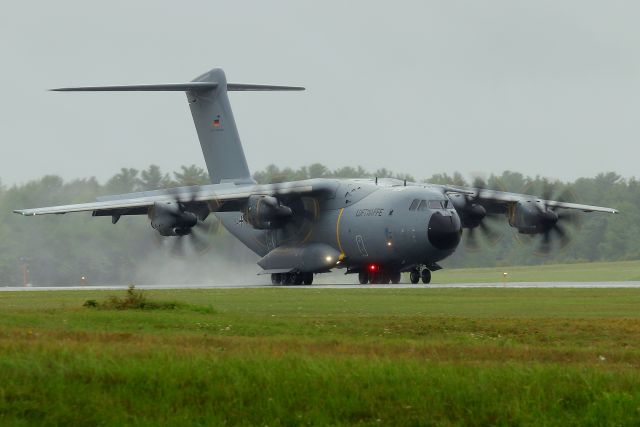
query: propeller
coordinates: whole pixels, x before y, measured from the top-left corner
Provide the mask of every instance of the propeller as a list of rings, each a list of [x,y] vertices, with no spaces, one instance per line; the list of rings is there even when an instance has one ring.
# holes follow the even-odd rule
[[[493,225],[488,225],[487,221],[492,222],[496,220],[494,216],[488,216],[475,227],[468,229],[465,242],[466,248],[472,251],[480,249],[480,245],[478,239],[479,234],[492,246],[496,245],[501,240],[503,235],[495,230]]]
[[[317,199],[310,196],[287,192],[287,186],[282,182],[277,181],[270,185],[274,190],[272,194],[280,200],[282,204],[288,207],[292,210],[292,215],[279,230],[280,236],[282,242],[294,242],[305,240],[313,230],[313,227],[319,216],[319,204]]]
[[[206,222],[200,220],[192,227],[189,233],[176,236],[170,236],[173,238],[172,242],[171,253],[176,256],[184,256],[190,253],[201,254],[205,253],[212,247],[211,236],[215,227],[213,222]]]
[[[186,191],[173,191],[175,209],[167,211],[167,214],[171,216],[178,222],[186,223],[184,227],[176,230],[176,235],[168,236],[163,236],[156,232],[154,234],[156,241],[160,246],[164,246],[167,241],[169,244],[169,252],[175,256],[184,256],[188,254],[202,254],[211,248],[212,242],[211,237],[218,231],[220,224],[219,219],[212,220],[205,222],[209,215],[212,209],[212,203],[197,201],[199,194],[199,186],[192,186]]]
[[[540,233],[540,242],[537,249],[534,253],[543,256],[548,255],[554,247],[560,250],[564,249],[571,241],[570,233],[567,226],[571,226],[576,230],[580,228],[581,223],[579,214],[571,211],[563,211],[557,212],[555,206],[548,201],[571,202],[576,200],[575,194],[570,188],[566,188],[561,192],[558,193],[555,185],[551,184],[548,180],[544,180],[543,184],[541,200],[534,204],[537,211],[538,221],[538,225],[542,230]]]
[[[497,231],[495,224],[491,225],[489,224],[498,220],[495,214],[487,212],[485,207],[480,203],[481,197],[483,192],[490,191],[485,180],[477,176],[473,182],[473,187],[476,191],[476,195],[464,195],[465,203],[461,213],[468,218],[470,222],[466,235],[465,246],[468,250],[474,251],[479,249],[480,245],[478,235],[481,235],[483,239],[492,246],[496,245],[502,238],[503,234]]]

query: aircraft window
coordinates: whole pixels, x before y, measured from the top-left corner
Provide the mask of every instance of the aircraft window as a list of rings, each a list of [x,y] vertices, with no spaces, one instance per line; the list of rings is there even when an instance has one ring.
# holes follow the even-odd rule
[[[423,211],[428,209],[427,208],[428,205],[426,200],[421,200],[420,204],[418,208],[419,211]]]
[[[429,208],[432,209],[446,209],[450,208],[449,200],[430,200],[429,203]]]
[[[414,210],[418,207],[419,201],[418,199],[414,199],[411,204],[409,210]]]

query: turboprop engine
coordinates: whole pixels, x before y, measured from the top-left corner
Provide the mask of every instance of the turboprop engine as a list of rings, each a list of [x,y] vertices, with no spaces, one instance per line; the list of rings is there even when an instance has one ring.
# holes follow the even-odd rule
[[[255,228],[260,230],[281,228],[293,215],[292,209],[287,206],[282,205],[276,197],[264,195],[252,195],[248,198],[244,214],[244,220],[250,224]]]
[[[158,231],[161,236],[181,236],[189,234],[191,230],[198,222],[198,218],[195,213],[185,210],[181,203],[172,201],[170,202],[155,203],[148,213],[151,220],[151,226]]]
[[[481,205],[475,202],[475,200],[460,194],[456,194],[449,197],[450,200],[457,212],[461,220],[462,226],[465,228],[474,228],[479,226],[485,218],[487,214],[486,209]]]
[[[520,233],[525,234],[537,234],[542,236],[541,244],[538,252],[544,254],[549,252],[552,244],[555,239],[559,240],[559,247],[561,248],[569,244],[570,238],[565,227],[560,224],[565,223],[572,224],[575,226],[579,226],[579,220],[575,213],[571,212],[557,212],[553,210],[553,206],[541,201],[533,200],[525,200],[517,203],[512,209],[514,209],[509,218],[509,222],[511,226],[517,228]]]
[[[514,207],[515,211],[510,217],[509,223],[512,227],[517,228],[520,233],[525,234],[536,234],[548,232],[556,226],[559,219],[558,214],[543,204],[534,200],[520,201]]]

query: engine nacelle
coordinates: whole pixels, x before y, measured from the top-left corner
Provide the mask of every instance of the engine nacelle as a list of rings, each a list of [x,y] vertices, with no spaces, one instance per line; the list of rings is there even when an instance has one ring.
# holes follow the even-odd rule
[[[463,228],[474,228],[480,225],[487,213],[485,208],[481,205],[473,202],[463,195],[459,194],[451,194],[449,198],[460,218],[461,222]]]
[[[282,205],[276,197],[263,195],[250,195],[244,213],[244,220],[253,226],[254,228],[262,230],[267,229],[276,229],[282,227],[293,214],[291,208]]]
[[[184,210],[182,206],[177,202],[166,202],[158,203],[157,201],[149,211],[149,217],[151,220],[151,226],[158,231],[161,236],[173,236],[186,235],[190,233],[192,227],[196,226],[198,219],[196,214]]]
[[[509,224],[523,234],[534,234],[545,233],[555,226],[558,220],[558,216],[554,211],[550,210],[541,202],[534,200],[519,201],[515,206],[510,209],[509,216]]]

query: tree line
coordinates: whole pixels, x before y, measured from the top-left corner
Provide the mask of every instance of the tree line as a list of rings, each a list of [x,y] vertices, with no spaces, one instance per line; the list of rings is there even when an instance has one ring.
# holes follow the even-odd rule
[[[77,284],[84,275],[90,283],[122,283],[166,280],[173,283],[208,282],[208,275],[218,274],[229,265],[254,265],[256,257],[221,227],[211,236],[211,247],[205,255],[180,257],[158,244],[147,218],[143,216],[123,217],[114,227],[109,218],[93,218],[88,214],[53,215],[34,218],[24,218],[11,213],[12,209],[89,202],[102,195],[123,193],[208,183],[208,173],[197,165],[185,166],[171,173],[164,172],[155,164],[143,170],[124,168],[102,184],[95,178],[68,180],[49,175],[23,184],[0,188],[0,285],[21,284],[26,268],[29,272],[29,281],[35,284]],[[491,266],[640,259],[640,182],[634,178],[626,179],[612,172],[568,182],[550,181],[538,176],[531,177],[510,171],[484,177],[487,188],[539,195],[551,188],[552,197],[568,196],[581,203],[613,207],[620,210],[619,215],[593,213],[580,215],[581,222],[566,226],[572,242],[561,250],[555,250],[545,257],[535,254],[541,238],[522,236],[509,226],[504,216],[488,222],[497,238],[487,239],[478,234],[479,247],[466,244],[466,229],[459,250],[451,257],[442,263],[444,267]],[[296,169],[269,166],[253,175],[259,184],[313,178],[356,178],[393,177],[415,181],[414,177],[386,170],[368,171],[361,167],[345,167],[332,170],[321,164],[314,164]],[[474,185],[474,178],[455,173],[431,175],[422,181],[437,184]]]

